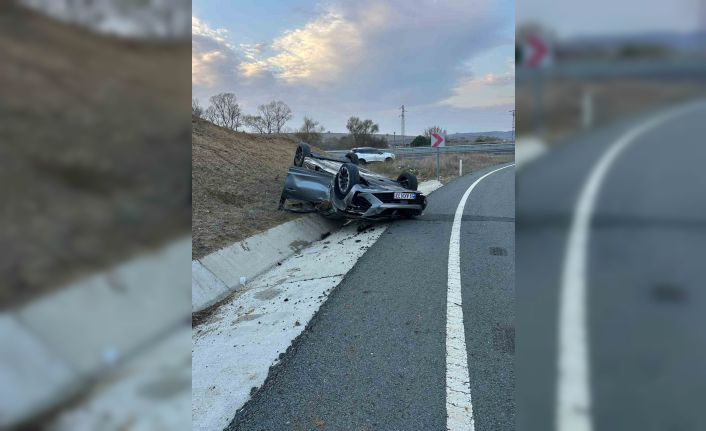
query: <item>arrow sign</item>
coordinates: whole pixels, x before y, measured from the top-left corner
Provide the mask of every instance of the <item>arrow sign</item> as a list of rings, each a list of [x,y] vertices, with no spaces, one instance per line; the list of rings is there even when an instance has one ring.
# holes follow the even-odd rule
[[[525,48],[526,52],[525,59],[525,65],[530,68],[536,68],[548,64],[550,56],[550,50],[548,44],[538,36],[534,35],[528,35],[525,39]]]
[[[431,133],[431,139],[432,141],[430,146],[436,148],[445,146],[445,138],[441,135],[437,133]]]

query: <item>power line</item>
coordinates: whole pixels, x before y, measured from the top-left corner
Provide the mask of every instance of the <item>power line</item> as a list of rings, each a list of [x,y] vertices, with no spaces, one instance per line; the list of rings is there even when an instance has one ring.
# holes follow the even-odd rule
[[[402,146],[405,146],[404,135],[405,137],[405,106],[403,105],[400,107],[401,111],[401,132]]]

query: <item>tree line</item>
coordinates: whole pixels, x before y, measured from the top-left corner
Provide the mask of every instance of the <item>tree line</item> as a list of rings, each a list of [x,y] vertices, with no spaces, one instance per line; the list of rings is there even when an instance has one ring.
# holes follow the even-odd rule
[[[226,92],[209,97],[209,106],[204,109],[197,98],[192,99],[192,115],[209,121],[219,126],[236,131],[243,131],[247,128],[251,132],[263,134],[282,133],[288,132],[286,125],[292,118],[292,110],[284,101],[274,100],[258,106],[255,114],[249,115],[243,113],[234,93]],[[363,146],[385,148],[389,146],[386,139],[375,135],[379,132],[379,125],[369,119],[362,119],[356,116],[351,116],[345,124],[350,136],[341,140],[344,145],[352,147]],[[300,139],[312,145],[319,145],[322,141],[322,134],[325,129],[319,122],[305,115],[302,125],[293,133]],[[430,145],[430,137],[432,133],[447,133],[440,126],[432,126],[424,130],[424,136],[419,136],[413,141],[412,146]]]
[[[254,132],[266,134],[283,133],[285,124],[292,118],[292,112],[290,107],[281,101],[274,100],[266,104],[259,105],[254,115],[248,115],[243,113],[234,93],[219,93],[209,98],[210,104],[205,110],[197,99],[192,99],[192,115],[205,119],[219,126],[236,131],[240,131],[247,126]]]

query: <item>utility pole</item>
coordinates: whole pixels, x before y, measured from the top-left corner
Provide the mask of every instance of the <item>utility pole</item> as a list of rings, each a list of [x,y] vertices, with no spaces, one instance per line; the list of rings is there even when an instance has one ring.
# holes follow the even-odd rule
[[[514,109],[509,111],[512,115],[512,137],[513,143],[515,140],[515,111]]]
[[[405,146],[404,135],[405,137],[405,108],[403,104],[400,109],[401,109],[401,132],[402,146]]]

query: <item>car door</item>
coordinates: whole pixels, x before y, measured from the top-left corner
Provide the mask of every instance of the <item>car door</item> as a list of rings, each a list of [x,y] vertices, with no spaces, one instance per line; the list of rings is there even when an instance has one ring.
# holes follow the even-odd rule
[[[365,149],[361,150],[361,155],[360,153],[359,158],[363,159],[368,163],[377,161],[375,151],[368,149]]]

